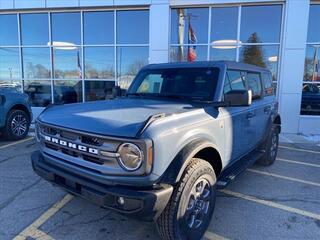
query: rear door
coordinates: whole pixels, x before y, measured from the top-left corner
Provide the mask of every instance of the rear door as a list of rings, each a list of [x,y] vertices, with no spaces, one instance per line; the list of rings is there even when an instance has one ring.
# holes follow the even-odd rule
[[[248,108],[245,118],[245,122],[247,149],[253,150],[258,144],[262,140],[265,129],[266,121],[265,117],[264,110],[265,105],[263,97],[263,90],[261,80],[260,73],[256,72],[247,72],[246,76],[246,80],[248,89],[252,91],[252,104]]]

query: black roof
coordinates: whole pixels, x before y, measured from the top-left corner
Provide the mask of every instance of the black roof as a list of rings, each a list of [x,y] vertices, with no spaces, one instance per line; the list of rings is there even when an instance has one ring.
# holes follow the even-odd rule
[[[194,62],[186,62],[170,63],[150,64],[143,67],[143,70],[161,69],[180,68],[193,68],[214,67],[225,66],[226,68],[250,71],[260,71],[258,72],[265,71],[269,71],[268,69],[260,67],[255,65],[238,62],[232,61],[198,61]]]

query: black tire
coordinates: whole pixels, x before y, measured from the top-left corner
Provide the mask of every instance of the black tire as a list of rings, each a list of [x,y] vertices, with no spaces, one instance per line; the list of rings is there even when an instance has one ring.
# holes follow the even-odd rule
[[[159,217],[156,222],[159,233],[162,239],[167,240],[197,240],[202,238],[210,222],[214,210],[216,195],[216,176],[212,167],[208,162],[201,159],[194,158],[185,169],[180,181],[175,188],[170,200],[165,209]],[[193,219],[192,215],[200,217],[203,216],[202,221],[198,227],[199,221]],[[193,193],[199,194],[199,200],[195,200]],[[203,195],[199,193],[203,187]],[[201,204],[200,199],[204,199]],[[190,207],[190,211],[186,209]],[[196,213],[200,215],[193,215]]]
[[[28,133],[30,125],[30,119],[28,115],[25,111],[19,110],[11,110],[8,114],[7,116],[6,123],[4,130],[3,130],[5,138],[11,141],[18,140],[22,139],[26,137]]]
[[[279,137],[279,131],[276,125],[271,126],[271,130],[265,144],[264,145],[264,149],[263,149],[265,152],[263,156],[258,160],[257,161],[258,164],[264,166],[269,166],[273,164],[275,162],[277,154],[278,149]]]

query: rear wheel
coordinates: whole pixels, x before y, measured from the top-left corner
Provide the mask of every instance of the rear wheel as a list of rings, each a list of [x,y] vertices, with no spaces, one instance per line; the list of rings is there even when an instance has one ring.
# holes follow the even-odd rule
[[[261,158],[256,162],[259,164],[263,166],[269,166],[273,164],[275,162],[277,154],[278,149],[279,137],[279,132],[278,128],[274,125],[273,125],[270,132],[267,140],[264,146],[264,150],[265,152],[262,158]]]
[[[4,136],[9,140],[19,140],[25,138],[28,133],[30,124],[30,120],[28,114],[25,112],[21,110],[13,110],[8,113],[8,115],[6,121],[6,125],[4,129]]]
[[[172,196],[167,206],[156,222],[161,239],[172,240],[196,240],[201,239],[209,224],[214,210],[216,194],[216,187],[215,189],[216,178],[215,173],[212,167],[208,162],[201,159],[194,158],[190,163],[185,170],[178,185],[175,188]]]

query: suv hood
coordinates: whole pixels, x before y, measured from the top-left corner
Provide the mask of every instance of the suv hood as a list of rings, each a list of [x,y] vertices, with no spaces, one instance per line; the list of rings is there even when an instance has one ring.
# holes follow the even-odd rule
[[[188,103],[185,103],[174,101],[147,99],[129,98],[120,98],[114,100],[72,104],[61,106],[54,106],[45,110],[38,118],[41,122],[75,130],[109,136],[130,137],[135,137],[139,131],[144,125],[146,120],[152,115],[162,113],[168,114],[185,112],[195,108],[194,106]]]

